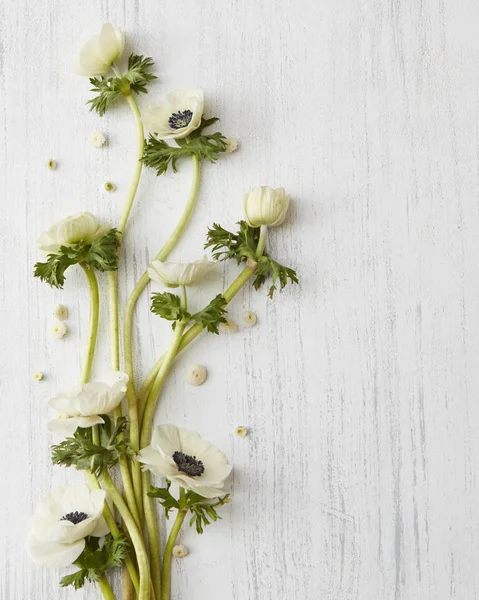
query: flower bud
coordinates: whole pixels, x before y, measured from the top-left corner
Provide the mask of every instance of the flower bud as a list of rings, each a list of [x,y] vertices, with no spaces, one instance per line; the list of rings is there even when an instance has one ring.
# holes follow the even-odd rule
[[[163,284],[168,287],[178,287],[179,285],[190,286],[194,285],[200,281],[215,268],[214,263],[204,259],[190,263],[182,263],[153,261],[148,269],[148,273],[150,278]]]
[[[252,189],[244,198],[244,208],[248,224],[253,227],[259,227],[263,225],[270,226],[278,226],[284,221],[288,208],[290,200],[286,194],[284,188],[280,188],[274,189],[267,186],[260,186]]]
[[[91,37],[83,46],[78,57],[78,64],[76,70],[80,75],[91,77],[103,75],[107,75],[110,70],[112,64],[120,57],[123,52],[125,44],[125,38],[123,32],[109,23],[107,23],[102,26],[100,33]]]

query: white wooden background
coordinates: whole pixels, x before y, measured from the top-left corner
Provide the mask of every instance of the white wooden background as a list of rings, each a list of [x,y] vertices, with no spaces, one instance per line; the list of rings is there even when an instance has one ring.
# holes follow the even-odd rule
[[[1,447],[0,600],[97,599],[94,586],[79,592],[57,588],[61,573],[32,566],[23,547],[29,518],[38,500],[52,485],[76,479],[78,474],[50,466],[47,399],[78,378],[88,316],[86,288],[79,272],[70,272],[65,290],[54,292],[31,277],[38,234],[54,220],[80,210],[90,210],[113,224],[117,221],[133,167],[134,127],[126,105],[102,119],[88,112],[89,83],[70,71],[70,60],[84,39],[107,20],[127,30],[129,50],[155,57],[159,79],[142,106],[181,84],[205,88],[208,114],[221,116],[221,131],[240,138],[240,151],[206,168],[194,220],[173,258],[199,259],[207,225],[216,220],[229,227],[242,217],[242,194],[253,184],[283,185],[294,199],[290,219],[270,236],[271,253],[297,269],[302,283],[272,300],[247,288],[230,309],[236,321],[247,308],[258,313],[258,327],[229,335],[203,337],[178,360],[162,401],[157,420],[195,428],[226,451],[235,465],[234,503],[223,511],[224,520],[199,537],[189,529],[181,537],[192,553],[174,566],[175,599],[202,600],[471,600],[479,597],[479,493],[475,476],[479,469],[479,168],[479,6],[476,0],[304,0],[47,1],[5,0],[0,6],[1,265],[0,432]],[[126,238],[121,289],[122,300],[177,220],[188,193],[190,166],[182,164],[178,175],[144,175]],[[149,314],[146,294],[139,305],[136,333],[138,375],[145,373],[166,345],[170,330]],[[50,305],[59,301],[70,307],[69,334],[62,342],[49,339]],[[187,365],[205,363],[211,375],[204,387],[190,388],[183,379]],[[232,266],[191,300],[198,306],[235,276]],[[105,309],[95,369],[100,374],[109,365]],[[89,145],[89,133],[98,129],[108,134],[110,145],[98,151]],[[251,435],[243,440],[232,433],[238,424],[249,426]],[[113,195],[102,191],[107,179],[119,187]],[[55,173],[44,168],[49,157],[59,161]],[[40,368],[46,379],[38,385],[31,377]]]

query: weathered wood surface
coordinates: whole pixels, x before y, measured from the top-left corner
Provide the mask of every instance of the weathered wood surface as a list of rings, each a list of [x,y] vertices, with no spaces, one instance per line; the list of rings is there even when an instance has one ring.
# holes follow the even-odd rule
[[[133,166],[134,128],[126,105],[102,119],[88,113],[89,83],[70,71],[70,59],[86,36],[108,20],[126,29],[131,50],[155,57],[160,79],[142,105],[184,83],[205,88],[208,114],[221,116],[221,130],[240,139],[240,151],[205,169],[200,199],[193,221],[174,258],[200,258],[206,227],[215,220],[229,226],[242,217],[242,195],[253,184],[283,185],[294,199],[289,220],[269,238],[272,253],[297,269],[302,283],[269,301],[264,292],[243,291],[230,310],[237,321],[247,308],[258,313],[258,326],[230,335],[203,337],[176,362],[157,419],[194,428],[226,450],[234,463],[234,503],[223,511],[224,519],[199,538],[189,529],[181,537],[192,553],[174,566],[175,599],[202,600],[472,600],[479,597],[479,491],[475,480],[479,465],[479,253],[478,166],[479,5],[474,0],[261,0],[223,0],[34,2],[6,0],[0,5],[0,261],[1,369],[0,600],[97,599],[93,586],[77,592],[57,588],[60,573],[33,567],[23,549],[28,520],[40,496],[56,483],[73,480],[76,475],[49,465],[46,400],[58,389],[68,388],[78,377],[88,314],[86,289],[79,273],[71,274],[64,291],[54,292],[31,277],[38,234],[54,220],[87,209],[114,223],[118,217]],[[188,192],[190,165],[181,165],[180,173],[159,178],[145,172],[126,238],[121,290],[123,299],[175,223]],[[148,312],[147,296],[141,298],[135,329],[138,376],[146,371],[165,346],[170,331]],[[50,306],[59,300],[70,308],[69,335],[62,342],[49,339]],[[185,368],[194,361],[207,365],[210,375],[206,385],[191,389],[184,380]],[[105,306],[95,373],[107,366],[108,346]],[[191,299],[199,304],[235,275],[231,265],[218,280]],[[89,133],[104,130],[111,143],[100,151],[89,146]],[[252,430],[244,440],[232,433],[242,423]],[[107,179],[119,187],[113,195],[102,191]],[[59,161],[55,173],[44,168],[49,157]],[[37,368],[46,373],[40,385],[31,379]]]

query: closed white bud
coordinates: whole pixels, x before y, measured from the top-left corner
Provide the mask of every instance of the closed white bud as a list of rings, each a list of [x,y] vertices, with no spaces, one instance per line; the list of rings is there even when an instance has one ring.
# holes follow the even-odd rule
[[[202,384],[206,381],[207,377],[207,370],[205,366],[196,364],[188,368],[186,374],[186,381],[191,385],[198,386]]]
[[[253,188],[244,198],[244,208],[248,224],[253,227],[259,227],[263,225],[270,226],[278,226],[284,221],[289,205],[290,199],[286,194],[284,188],[278,188],[274,189],[267,186],[261,186]]]
[[[67,326],[64,322],[60,321],[56,321],[50,329],[50,334],[53,339],[59,339],[63,338],[66,334],[68,330]]]
[[[220,323],[218,327],[220,331],[222,331],[232,333],[237,333],[238,331],[238,326],[236,322],[229,320],[225,322],[227,323]]]
[[[123,32],[109,23],[107,23],[102,26],[100,33],[93,36],[85,43],[79,54],[77,61],[76,70],[78,74],[90,77],[105,75],[109,72],[112,64],[120,57],[123,52],[125,44],[125,37]]]
[[[180,545],[175,545],[172,552],[175,557],[179,558],[183,558],[187,556],[189,552],[187,547],[186,547],[182,544],[178,544]]]
[[[55,304],[52,311],[52,316],[59,321],[63,321],[67,319],[68,319],[68,311],[67,307],[61,304]]]
[[[243,313],[243,324],[248,327],[250,327],[254,326],[257,322],[257,317],[255,313],[250,311],[247,311]]]
[[[194,285],[200,281],[215,268],[215,264],[205,259],[189,263],[182,263],[153,261],[148,269],[148,273],[150,278],[163,284],[168,287],[178,287],[179,285],[190,286]]]

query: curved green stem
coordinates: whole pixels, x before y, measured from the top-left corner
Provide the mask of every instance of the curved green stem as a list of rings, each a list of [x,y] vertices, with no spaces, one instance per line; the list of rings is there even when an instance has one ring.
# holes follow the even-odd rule
[[[103,575],[99,577],[98,581],[99,587],[102,593],[104,600],[115,600],[115,597],[108,581],[107,576]]]
[[[147,552],[144,544],[141,532],[134,519],[127,505],[115,486],[109,474],[105,471],[103,475],[103,481],[105,489],[115,505],[124,523],[128,530],[135,551],[139,569],[139,579],[138,600],[150,600],[150,570]]]
[[[170,600],[171,586],[171,566],[173,549],[182,525],[187,514],[187,510],[179,510],[176,518],[169,535],[165,549],[162,568],[162,591],[161,600]]]
[[[84,362],[81,377],[81,384],[87,383],[90,377],[98,332],[99,308],[99,294],[97,280],[94,271],[90,269],[85,265],[80,263],[80,265],[84,271],[89,285],[90,297],[90,320],[88,340]]]
[[[117,525],[109,505],[106,502],[103,511],[103,516],[108,527],[113,537],[117,539],[121,536],[121,532]],[[138,592],[139,588],[139,579],[137,570],[130,556],[125,559],[125,565],[127,569],[136,591]],[[96,476],[89,472],[86,472],[86,478],[90,488],[93,490],[97,489],[101,489],[101,487]]]
[[[140,447],[140,421],[138,411],[138,405],[134,383],[133,356],[133,346],[132,342],[134,309],[139,298],[149,281],[148,271],[146,270],[141,277],[130,294],[126,305],[124,322],[123,339],[125,370],[129,378],[127,392],[130,427],[130,442],[133,450],[138,451]],[[197,201],[200,181],[200,162],[197,157],[193,155],[192,159],[193,167],[193,175],[189,198],[179,221],[176,227],[154,259],[164,261],[177,243],[189,221]],[[139,514],[142,515],[143,509],[143,503],[141,491],[141,475],[139,463],[132,462],[132,469],[133,485],[135,492],[135,497]]]
[[[123,235],[132,207],[141,176],[143,164],[141,160],[144,150],[144,131],[140,112],[137,104],[132,94],[130,94],[124,97],[133,114],[136,123],[137,139],[137,152],[136,157],[137,159],[133,178],[130,186],[121,217],[119,223],[118,230],[122,236]]]

